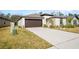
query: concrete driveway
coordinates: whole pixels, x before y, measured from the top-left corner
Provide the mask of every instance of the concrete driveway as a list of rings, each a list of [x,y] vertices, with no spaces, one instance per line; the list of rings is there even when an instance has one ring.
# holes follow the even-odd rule
[[[47,28],[38,27],[36,28],[25,28],[39,36],[40,37],[44,39],[53,45],[55,46],[51,47],[53,50],[53,48],[64,49],[68,49],[66,48],[70,49],[74,48],[75,49],[79,48],[79,34],[67,32],[62,31],[58,30],[51,29]]]

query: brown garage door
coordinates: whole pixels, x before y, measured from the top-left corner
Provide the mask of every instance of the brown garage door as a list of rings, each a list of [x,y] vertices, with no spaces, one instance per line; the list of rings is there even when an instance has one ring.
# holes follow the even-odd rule
[[[41,27],[42,25],[42,20],[40,19],[26,19],[25,24],[26,27]]]

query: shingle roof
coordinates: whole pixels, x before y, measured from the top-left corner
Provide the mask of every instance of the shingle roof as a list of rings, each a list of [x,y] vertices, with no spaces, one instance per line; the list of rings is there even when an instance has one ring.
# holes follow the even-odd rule
[[[25,19],[42,19],[43,17],[39,14],[31,14],[23,17],[25,17]]]
[[[45,13],[40,15],[43,16],[55,16],[50,14]]]
[[[0,19],[12,22],[11,20],[5,17],[0,16]]]
[[[18,22],[16,21],[21,20],[19,19],[23,17],[22,16],[14,15],[12,15],[11,18],[8,18],[4,16],[0,16],[1,19],[4,20],[12,22]],[[15,19],[11,19],[16,16],[17,16]]]

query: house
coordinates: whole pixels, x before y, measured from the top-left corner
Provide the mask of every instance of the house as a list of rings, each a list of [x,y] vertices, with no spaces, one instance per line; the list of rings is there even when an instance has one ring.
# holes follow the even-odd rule
[[[8,18],[4,16],[0,16],[0,27],[5,27],[10,26],[11,23],[15,23],[19,21],[18,20],[23,16],[13,15],[10,17],[12,18]]]
[[[10,26],[10,20],[4,17],[0,16],[0,27],[3,27]]]
[[[49,14],[30,14],[26,16],[23,16],[18,22],[18,26],[23,27],[41,27],[45,25],[47,25],[49,28],[51,25],[56,26],[60,26],[58,27],[63,26],[68,24],[67,17],[68,16],[56,16]],[[79,24],[79,22],[77,18],[75,17],[73,17],[71,23],[72,25],[76,25]]]
[[[51,25],[55,26],[59,26],[66,25],[67,24],[66,19],[68,17],[64,16],[53,16],[51,17],[46,19],[46,24],[49,28]]]
[[[25,27],[41,27],[42,25],[42,19],[44,18],[39,15],[41,14],[31,14],[26,16],[25,16],[18,21],[18,26]]]
[[[25,27],[42,27],[45,23],[46,25],[46,19],[52,16],[53,15],[47,14],[32,14],[25,16],[18,21],[18,26]]]
[[[0,16],[0,27],[6,27],[10,26],[10,31],[12,34],[14,30],[16,30],[17,25],[16,27],[18,20],[23,16],[13,15],[12,14],[11,18],[3,17],[5,16]]]

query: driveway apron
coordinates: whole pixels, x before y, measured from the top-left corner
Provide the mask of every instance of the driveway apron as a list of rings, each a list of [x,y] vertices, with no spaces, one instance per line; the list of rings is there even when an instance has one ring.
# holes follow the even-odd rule
[[[53,45],[56,46],[57,48],[69,48],[69,47],[67,47],[70,44],[70,46],[72,46],[73,45],[74,47],[70,47],[70,48],[75,48],[75,45],[76,45],[76,40],[78,45],[79,45],[79,40],[78,39],[79,39],[79,34],[76,34],[76,33],[64,32],[64,31],[60,31],[60,30],[49,29],[49,28],[36,27],[36,28],[26,28],[28,30],[34,33],[40,37],[44,39]],[[73,42],[75,42],[73,43]],[[72,42],[71,42],[72,41]],[[67,45],[67,46],[66,45]],[[65,46],[66,46],[66,47]],[[78,48],[79,48],[79,47]]]

